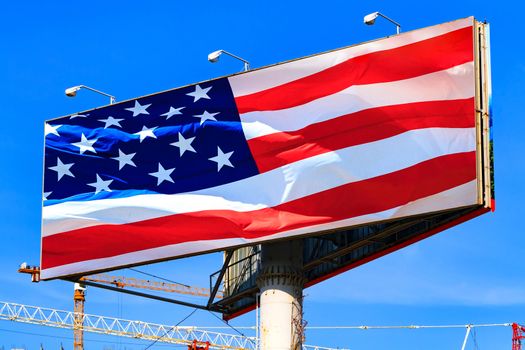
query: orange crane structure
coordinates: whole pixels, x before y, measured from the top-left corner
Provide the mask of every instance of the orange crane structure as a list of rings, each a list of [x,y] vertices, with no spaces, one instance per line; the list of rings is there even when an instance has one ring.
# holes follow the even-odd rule
[[[83,330],[84,322],[84,313],[85,291],[85,287],[78,283],[75,283],[74,288],[74,316],[73,320],[74,340],[74,350],[83,350],[84,346],[84,342],[83,338],[84,334]]]
[[[179,283],[173,283],[147,280],[131,277],[115,276],[107,274],[94,274],[96,275],[84,276],[78,279],[79,282],[93,282],[111,285],[121,288],[129,287],[134,288],[152,290],[196,296],[207,297],[211,295],[210,289],[206,288],[190,286]],[[32,278],[32,282],[40,282],[40,268],[37,266],[31,266],[23,263],[18,270],[18,272],[30,274]],[[222,293],[217,291],[216,298],[222,298]]]
[[[107,274],[98,274],[94,275],[80,277],[74,286],[74,312],[73,328],[74,334],[74,350],[84,350],[83,342],[84,320],[85,288],[85,284],[95,283],[105,285],[110,285],[119,288],[132,288],[152,290],[187,295],[206,297],[222,298],[223,294],[217,290],[215,294],[207,288],[195,287],[178,283],[174,283],[146,280],[133,277],[114,276]],[[23,273],[30,274],[32,282],[40,282],[40,268],[37,266],[32,266],[24,263],[19,266],[18,272]],[[195,347],[194,343],[190,344]]]
[[[512,350],[521,350],[522,348],[522,342],[525,338],[525,327],[520,325],[516,323],[513,323],[512,326],[513,331],[512,346]]]
[[[83,331],[90,333],[109,335],[177,345],[187,346],[189,350],[256,350],[257,339],[254,337],[216,332],[202,328],[189,326],[173,326],[135,320],[131,320],[99,315],[83,314]],[[0,301],[0,320],[23,323],[55,328],[75,330],[76,326],[75,321],[78,315],[73,312],[37,306],[23,305],[23,304]],[[312,346],[305,346],[303,350],[337,350],[335,349]]]
[[[84,330],[89,333],[109,335],[169,344],[187,346],[188,350],[258,350],[258,338],[241,334],[229,334],[217,332],[203,328],[188,326],[173,326],[135,320],[123,319],[107,316],[84,314]],[[75,317],[73,312],[37,306],[23,305],[23,304],[0,301],[0,320],[64,329],[75,329],[74,321]],[[303,345],[302,350],[348,350],[343,348],[335,348],[307,345]]]

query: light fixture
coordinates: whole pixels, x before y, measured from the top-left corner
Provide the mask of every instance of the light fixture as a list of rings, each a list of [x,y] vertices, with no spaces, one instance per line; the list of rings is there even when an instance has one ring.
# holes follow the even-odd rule
[[[208,60],[210,63],[214,63],[218,62],[219,58],[222,54],[225,54],[237,59],[243,62],[244,64],[244,71],[246,71],[250,70],[250,67],[249,62],[242,58],[226,51],[224,50],[218,50],[213,52],[208,55]]]
[[[372,25],[376,22],[375,21],[379,16],[382,17],[386,19],[395,25],[396,25],[397,30],[397,34],[401,33],[400,32],[401,25],[397,22],[379,12],[374,12],[369,14],[364,17],[364,23],[368,25]]]
[[[66,89],[65,92],[66,96],[71,97],[75,97],[80,89],[86,89],[97,93],[106,96],[110,98],[110,104],[111,104],[115,103],[116,99],[115,97],[111,95],[95,89],[84,85],[77,85],[79,86],[74,86]]]

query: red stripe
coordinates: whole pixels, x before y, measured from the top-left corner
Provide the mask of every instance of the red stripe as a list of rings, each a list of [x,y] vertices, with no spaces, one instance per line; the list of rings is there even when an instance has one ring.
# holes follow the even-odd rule
[[[229,210],[205,211],[174,215],[121,225],[100,225],[43,237],[42,248],[42,267],[48,268],[81,261],[107,257],[180,243],[204,240],[215,240],[240,237],[247,238],[256,238],[298,228],[341,220],[362,215],[379,212],[406,204],[417,199],[423,198],[469,182],[476,178],[476,162],[475,151],[438,157],[396,172],[348,184],[269,208],[247,212],[237,212]]]
[[[473,60],[473,42],[472,27],[466,27],[436,37],[397,48],[375,52],[352,58],[348,60],[319,72],[273,88],[247,95],[236,97],[236,103],[240,114],[255,111],[276,110],[288,108],[306,103],[324,96],[328,96],[351,86],[401,80],[450,68]]]
[[[307,126],[301,130],[271,134],[255,138],[248,141],[249,146],[260,172],[265,172],[299,160],[340,149],[383,139],[397,135],[410,130],[435,127],[452,128],[466,128],[475,126],[474,103],[474,98],[460,100],[423,102],[375,108],[361,111]]]

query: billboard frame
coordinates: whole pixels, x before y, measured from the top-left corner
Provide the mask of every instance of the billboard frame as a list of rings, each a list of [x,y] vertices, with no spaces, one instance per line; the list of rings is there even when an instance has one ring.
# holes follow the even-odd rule
[[[216,80],[226,78],[232,77],[285,64],[297,61],[327,54],[353,47],[372,43],[393,37],[391,35],[386,37],[380,38],[346,46],[285,61],[253,69],[248,72],[240,72],[185,85],[177,88],[164,90],[159,92],[153,93],[130,99],[117,102],[111,106],[122,104],[143,98],[158,95],[166,92],[178,90]],[[125,264],[108,268],[95,269],[88,273],[93,274],[125,268],[145,265],[186,258],[200,255],[225,251],[224,247],[205,251],[185,254],[175,257],[162,258],[148,261],[147,263],[135,263]],[[81,115],[88,111],[92,111],[104,108],[111,105],[104,105],[100,107],[46,120],[46,123],[52,121],[69,116],[77,115]],[[80,277],[80,274],[75,273],[57,277],[46,278],[45,280],[62,279],[74,279]],[[303,237],[322,235],[334,231],[343,230],[340,228],[301,235]],[[228,247],[227,250],[231,249],[234,250],[259,244],[261,243],[249,243]],[[276,238],[265,242],[276,242],[281,240],[285,240],[288,238]],[[437,24],[440,25],[450,23],[471,17],[465,17],[453,21]],[[401,35],[420,30],[422,28],[402,33]],[[42,254],[40,254],[40,266],[42,266]],[[475,26],[478,22],[472,17]],[[44,189],[42,185],[42,196]],[[41,235],[41,248],[42,246],[42,237]],[[480,169],[478,173],[483,173]],[[473,42],[476,46],[476,41]],[[480,198],[479,203],[482,203]],[[377,221],[376,224],[382,221]]]
[[[355,263],[342,267],[330,274],[308,282],[305,286],[309,287],[341,273],[419,241],[458,224],[478,216],[494,208],[494,199],[492,188],[493,167],[491,162],[490,103],[490,74],[489,29],[488,24],[484,24],[473,19],[474,37],[473,37],[475,60],[474,58],[476,82],[476,138],[479,160],[477,165],[478,193],[478,202],[479,208],[458,219],[394,246]],[[223,280],[234,250],[245,247],[251,247],[255,244],[245,244],[229,248],[221,270],[215,283],[211,289],[215,291],[211,296],[206,305],[199,305],[132,291],[118,289],[90,282],[84,284],[140,296],[218,312],[225,312],[223,305],[213,300]],[[317,232],[299,237],[277,239],[266,241],[271,242],[324,235],[345,230],[339,229]],[[148,262],[148,264],[184,258],[214,252],[223,251],[223,248],[210,251],[183,255],[175,258],[164,258]],[[267,66],[258,69],[263,69],[299,60],[332,52],[354,46],[349,46],[336,49]],[[230,319],[240,314],[250,311],[249,308],[225,316],[224,319]],[[71,275],[59,278],[75,282],[79,275]],[[112,268],[112,270],[144,264],[130,264]],[[450,210],[443,210],[431,214],[445,213]],[[109,270],[101,269],[88,274]],[[243,74],[243,72],[227,76],[228,77]],[[143,96],[143,97],[156,95],[163,92]],[[372,224],[380,224],[384,221],[379,221]],[[385,39],[381,38],[366,43]],[[129,102],[133,100],[127,100],[119,103]],[[408,219],[416,216],[403,217]],[[392,220],[387,220],[383,222],[392,222]],[[215,78],[207,81],[211,81],[219,78]],[[457,210],[462,208],[453,208]]]

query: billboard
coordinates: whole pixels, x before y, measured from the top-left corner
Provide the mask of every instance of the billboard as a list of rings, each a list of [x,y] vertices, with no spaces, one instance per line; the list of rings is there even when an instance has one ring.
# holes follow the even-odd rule
[[[490,54],[490,35],[489,24],[474,22],[474,58],[476,86],[475,90],[476,112],[478,171],[481,199],[482,204],[429,213],[375,223],[369,223],[327,233],[302,238],[302,247],[304,288],[314,285],[339,274],[424,239],[442,231],[495,209],[493,161],[493,145],[492,132]],[[215,302],[212,306],[215,310],[222,312],[224,319],[228,320],[256,308],[259,289],[255,280],[261,271],[260,246],[254,246],[237,249],[226,269],[223,280],[224,298]]]
[[[425,215],[490,206],[491,200],[486,151],[489,128],[483,126],[485,116],[480,113],[480,76],[474,18],[468,18],[399,35],[130,100],[46,122],[41,269],[43,279],[71,276],[251,245],[274,240],[311,237],[364,225],[373,225]]]

